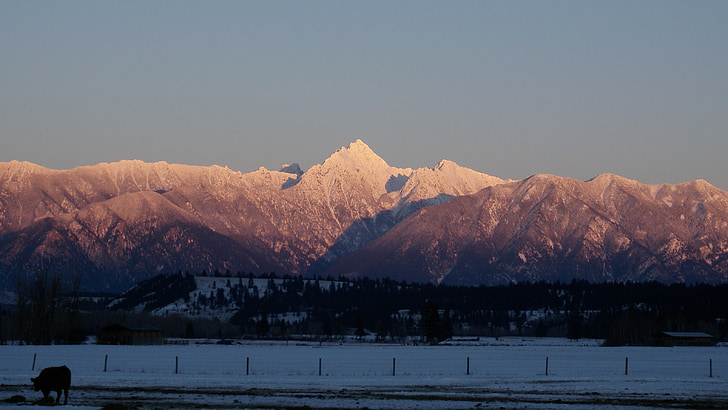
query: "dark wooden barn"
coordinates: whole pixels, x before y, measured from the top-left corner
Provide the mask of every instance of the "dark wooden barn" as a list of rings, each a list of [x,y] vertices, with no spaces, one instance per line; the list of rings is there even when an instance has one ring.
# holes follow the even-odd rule
[[[711,346],[716,343],[715,338],[710,334],[702,332],[662,332],[659,337],[660,345],[665,346]]]
[[[164,344],[164,338],[162,329],[147,325],[130,325],[114,324],[101,329],[97,339],[97,344],[116,345],[149,345]]]

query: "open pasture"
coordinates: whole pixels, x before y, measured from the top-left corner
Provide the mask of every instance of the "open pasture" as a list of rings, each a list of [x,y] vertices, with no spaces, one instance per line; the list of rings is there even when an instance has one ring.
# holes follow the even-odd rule
[[[558,408],[728,408],[728,347],[599,347],[595,342],[514,338],[441,346],[406,346],[357,343],[333,344],[269,342],[226,345],[208,344],[145,346],[72,345],[68,346],[0,346],[0,401],[15,395],[24,395],[29,402],[40,398],[41,393],[31,391],[29,382],[43,367],[66,365],[72,370],[72,386],[68,406],[73,407],[99,408],[111,403],[138,408],[291,408],[307,406],[314,408]],[[1,401],[0,407],[12,405]]]

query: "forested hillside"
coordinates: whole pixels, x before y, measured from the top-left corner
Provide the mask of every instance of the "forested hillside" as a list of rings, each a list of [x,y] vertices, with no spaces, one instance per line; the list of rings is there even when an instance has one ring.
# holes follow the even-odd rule
[[[332,280],[234,274],[180,273],[152,277],[117,297],[85,296],[46,274],[38,274],[33,282],[23,287],[16,305],[0,310],[0,341],[20,340],[27,343],[77,343],[106,325],[122,322],[154,325],[162,328],[167,337],[293,339],[337,340],[345,337],[396,343],[438,343],[451,337],[506,336],[589,338],[603,339],[609,345],[648,345],[657,343],[657,336],[664,331],[703,331],[723,341],[728,333],[728,285],[695,285],[651,283],[607,283],[593,284],[583,281],[549,283],[545,282],[493,286],[465,287],[401,282],[385,279]]]
[[[142,309],[157,315],[181,314],[190,317],[229,318],[229,323],[238,326],[242,336],[265,338],[287,338],[298,337],[337,338],[346,335],[371,336],[380,341],[407,341],[414,336],[424,342],[438,342],[451,336],[548,336],[603,339],[609,344],[652,344],[661,331],[705,331],[722,339],[726,333],[725,319],[728,315],[727,285],[667,285],[659,283],[611,283],[593,284],[583,281],[573,281],[567,284],[545,282],[488,287],[464,287],[365,279],[344,280],[262,277],[235,275],[228,277],[196,277],[197,288],[188,293],[193,277],[181,274],[167,276],[166,282],[153,279],[127,293],[108,308]],[[150,301],[150,296],[158,293],[166,303]],[[152,290],[156,287],[167,289],[166,293]],[[172,293],[178,302],[170,303]]]

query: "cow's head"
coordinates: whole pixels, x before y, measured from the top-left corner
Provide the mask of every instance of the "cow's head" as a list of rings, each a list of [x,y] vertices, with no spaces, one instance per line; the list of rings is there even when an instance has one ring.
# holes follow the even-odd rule
[[[33,383],[33,387],[34,391],[38,391],[40,390],[40,386],[38,384],[37,378],[31,378],[31,382]]]

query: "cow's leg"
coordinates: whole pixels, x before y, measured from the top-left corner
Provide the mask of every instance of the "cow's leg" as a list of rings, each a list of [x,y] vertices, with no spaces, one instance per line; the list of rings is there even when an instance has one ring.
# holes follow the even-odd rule
[[[61,397],[62,390],[59,389],[57,392],[57,398],[55,402],[55,404],[59,404],[60,400],[60,395]]]
[[[68,388],[65,388],[64,391],[64,405],[68,404],[67,403],[68,395]]]

